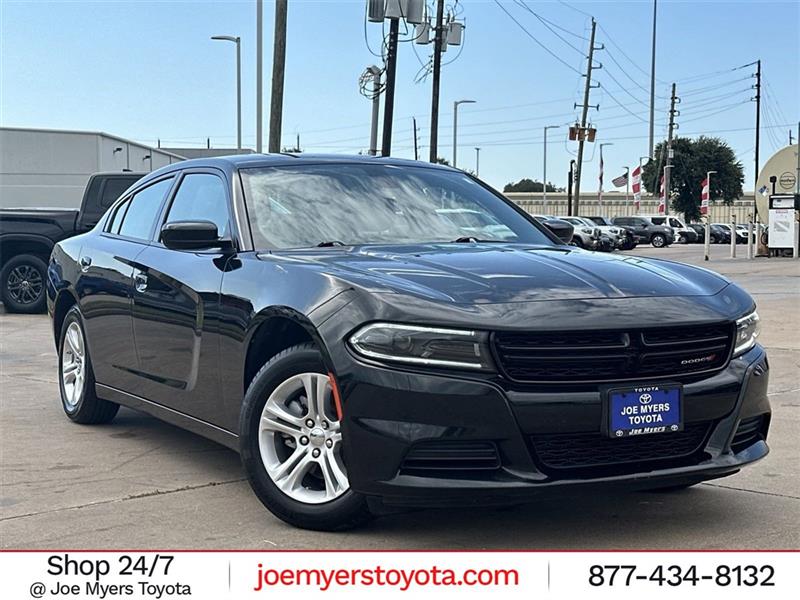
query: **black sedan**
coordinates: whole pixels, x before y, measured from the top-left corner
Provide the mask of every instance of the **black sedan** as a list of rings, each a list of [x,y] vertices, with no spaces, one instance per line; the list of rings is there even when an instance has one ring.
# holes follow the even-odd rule
[[[520,503],[545,492],[680,487],[731,474],[766,455],[770,408],[767,397],[768,363],[757,338],[758,318],[752,298],[735,284],[711,272],[673,262],[593,253],[563,244],[554,233],[469,174],[442,166],[382,158],[248,155],[177,163],[151,173],[122,195],[90,232],[59,242],[51,255],[46,283],[57,349],[61,400],[66,416],[81,424],[111,422],[120,405],[141,410],[238,450],[253,490],[270,511],[285,521],[304,528],[334,530],[355,526],[375,514],[401,507]],[[460,216],[479,214],[465,227]]]

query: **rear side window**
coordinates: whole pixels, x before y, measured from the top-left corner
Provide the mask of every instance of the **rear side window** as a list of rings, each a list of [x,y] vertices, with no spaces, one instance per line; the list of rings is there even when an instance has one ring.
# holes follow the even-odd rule
[[[118,233],[123,236],[146,240],[150,238],[150,234],[163,200],[173,182],[173,178],[168,178],[145,188],[133,195],[122,218]],[[119,217],[115,216],[115,221]]]
[[[613,223],[620,225],[630,225],[632,222],[632,220],[628,218],[615,218],[614,220],[613,218]]]
[[[203,173],[190,173],[183,178],[175,194],[165,222],[206,220],[215,223],[220,237],[226,237],[229,229],[229,216],[226,189],[222,179],[216,175]]]
[[[670,222],[671,227],[676,228],[684,228],[684,226],[678,219],[672,218],[671,217]]]
[[[127,209],[130,199],[127,199],[115,208],[109,220],[105,230],[107,232],[117,234],[123,217]]]
[[[663,217],[653,217],[651,220],[653,224],[658,225],[664,225],[665,223],[665,218]]]

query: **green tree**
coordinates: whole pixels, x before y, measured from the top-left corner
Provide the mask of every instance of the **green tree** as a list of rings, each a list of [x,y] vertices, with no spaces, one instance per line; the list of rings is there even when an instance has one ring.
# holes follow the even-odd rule
[[[516,183],[512,182],[505,185],[503,191],[506,192],[543,192],[543,185],[540,181],[527,178],[523,178]],[[558,189],[551,183],[547,183],[547,191],[550,192],[563,191],[563,189]]]
[[[684,138],[675,138],[672,145],[673,151],[672,169],[669,194],[671,209],[684,214],[687,220],[696,220],[700,218],[701,185],[708,171],[717,171],[711,178],[710,200],[720,200],[725,204],[730,204],[743,195],[744,174],[742,164],[737,159],[734,152],[727,143],[718,138],[702,136],[696,139]],[[656,147],[655,156],[662,158],[648,162],[643,168],[643,184],[648,192],[657,195],[666,155],[666,142],[661,142]]]

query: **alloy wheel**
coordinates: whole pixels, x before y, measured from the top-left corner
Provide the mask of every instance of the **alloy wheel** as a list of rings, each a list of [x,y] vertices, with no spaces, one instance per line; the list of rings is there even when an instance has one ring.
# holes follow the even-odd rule
[[[350,488],[341,452],[341,438],[340,424],[334,407],[331,384],[328,375],[312,372],[292,376],[280,384],[269,396],[262,411],[259,426],[259,449],[264,467],[271,480],[283,493],[294,500],[308,504],[318,504],[337,499]]]
[[[78,322],[71,322],[67,329],[62,346],[61,371],[61,378],[64,391],[64,401],[69,411],[74,410],[82,398],[84,386],[85,372],[85,352],[83,336]]]
[[[19,304],[28,305],[35,303],[41,296],[43,292],[43,281],[40,272],[32,266],[27,264],[21,264],[10,271],[7,277],[6,286],[7,292],[12,299]]]

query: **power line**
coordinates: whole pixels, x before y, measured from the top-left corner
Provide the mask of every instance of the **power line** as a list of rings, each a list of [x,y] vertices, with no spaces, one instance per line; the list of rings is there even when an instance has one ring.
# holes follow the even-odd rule
[[[495,4],[502,9],[510,19],[530,38],[545,51],[558,61],[575,73],[579,75],[583,75],[580,71],[565,61],[541,42],[500,3],[499,0],[494,0]]]
[[[514,0],[517,4],[535,16],[545,27],[565,44],[580,55],[583,56],[583,51],[567,40],[550,25],[551,22],[545,19],[528,7],[523,0]],[[558,28],[574,35],[576,35],[562,27]],[[582,39],[586,39],[581,36],[576,36]]]
[[[622,108],[632,116],[641,121],[646,123],[650,121],[641,117],[635,113],[629,110],[626,106],[619,102],[619,100],[604,86],[600,83],[601,87],[604,91],[618,106]]]

